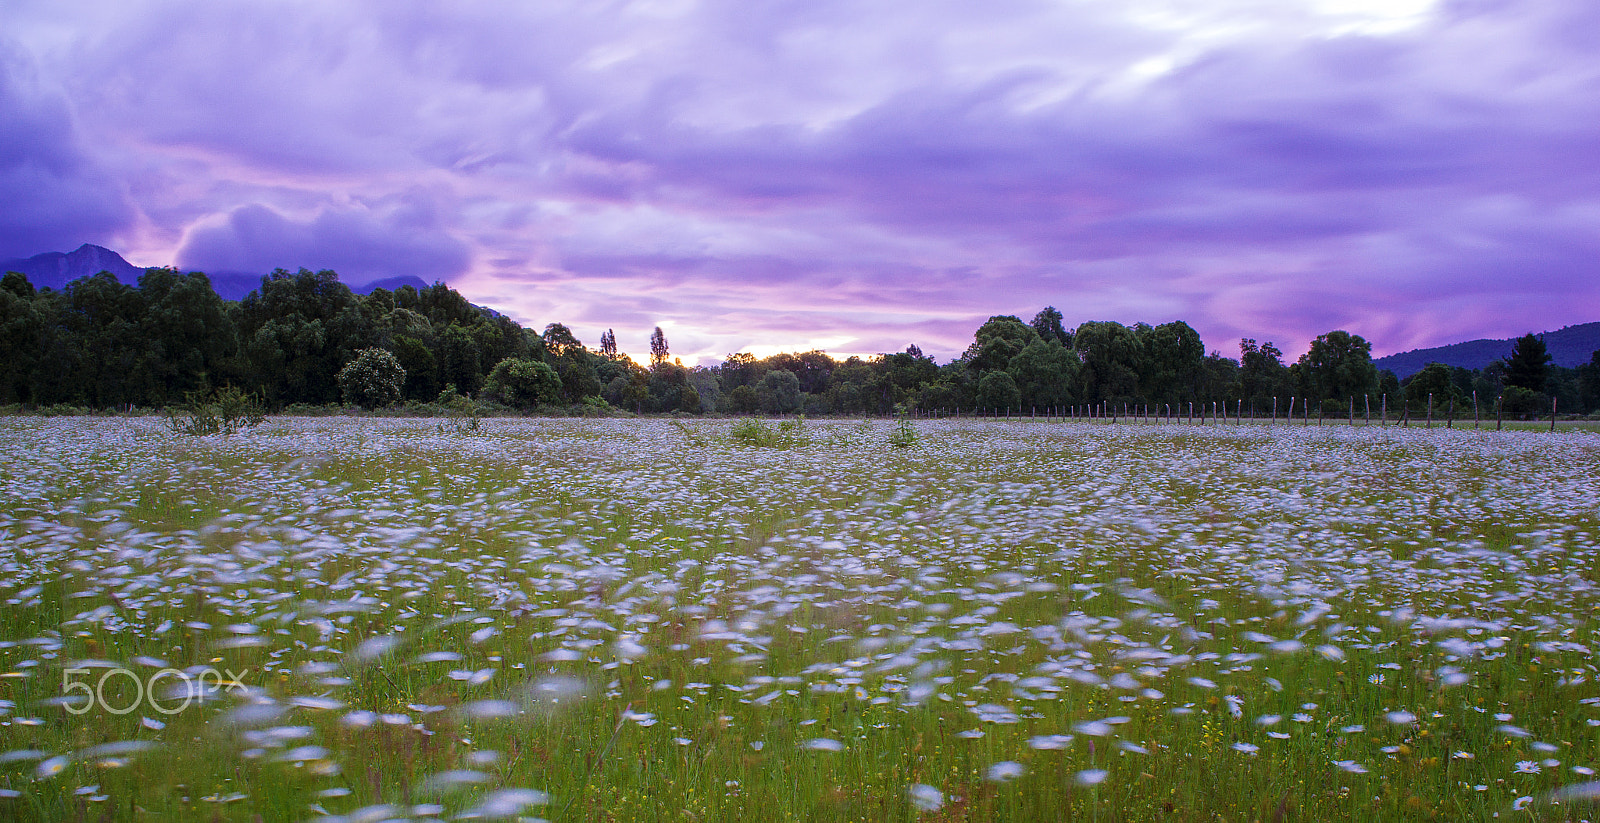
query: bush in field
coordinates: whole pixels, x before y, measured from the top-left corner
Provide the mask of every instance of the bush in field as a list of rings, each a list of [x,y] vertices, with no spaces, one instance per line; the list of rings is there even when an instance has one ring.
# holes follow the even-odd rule
[[[803,420],[784,421],[773,427],[756,418],[748,418],[735,422],[730,431],[730,436],[733,441],[740,444],[771,448],[791,448],[805,445],[808,441],[804,428]]]
[[[909,448],[917,445],[919,438],[916,430],[904,411],[901,411],[898,417],[895,429],[891,431],[889,442],[892,447],[899,448]]]
[[[391,352],[377,348],[367,348],[359,351],[356,358],[344,366],[336,377],[340,391],[346,403],[360,406],[369,410],[393,404],[400,399],[405,381],[405,370]]]
[[[1512,385],[1505,388],[1502,397],[1502,408],[1505,415],[1519,417],[1525,419],[1536,418],[1542,414],[1547,413],[1549,408],[1549,398],[1542,394],[1519,386]]]
[[[208,394],[204,392],[188,392],[184,402],[167,410],[167,426],[175,433],[197,436],[216,434],[231,434],[241,428],[258,426],[263,420],[264,415],[259,396],[227,386]]]
[[[542,361],[522,358],[506,358],[498,363],[491,372],[484,387],[486,393],[508,406],[525,409],[538,405],[555,403],[560,399],[561,380],[555,369]]]

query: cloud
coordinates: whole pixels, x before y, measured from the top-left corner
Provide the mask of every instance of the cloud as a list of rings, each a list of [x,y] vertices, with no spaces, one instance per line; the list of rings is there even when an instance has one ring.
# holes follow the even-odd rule
[[[1240,335],[1273,340],[1292,353],[1334,323],[1371,338],[1380,352],[1595,319],[1600,180],[1600,69],[1583,34],[1600,25],[1600,7],[1560,0],[1419,0],[1403,3],[1127,0],[1077,2],[758,3],[730,0],[520,4],[492,2],[199,3],[181,0],[127,4],[20,0],[13,27],[57,95],[52,123],[79,122],[81,173],[44,184],[61,204],[119,203],[95,185],[125,186],[150,254],[209,268],[332,267],[353,278],[405,273],[450,278],[473,298],[530,322],[560,321],[643,340],[655,322],[674,323],[676,339],[713,351],[749,340],[841,340],[864,351],[901,349],[907,341],[952,356],[987,315],[1061,307],[1069,320],[1190,321],[1212,347],[1230,353]]]
[[[47,89],[28,55],[6,40],[0,39],[0,144],[0,202],[7,204],[0,212],[0,259],[31,256],[46,251],[70,251],[85,242],[106,242],[129,223],[133,216],[120,185],[85,149],[83,137],[62,94]]]
[[[194,228],[177,254],[181,266],[187,269],[265,273],[275,268],[334,269],[347,282],[358,284],[385,277],[412,275],[432,283],[462,274],[471,260],[466,245],[450,235],[441,224],[431,199],[419,191],[394,200],[371,205],[359,204],[344,208],[325,208],[307,219],[295,220],[259,203],[235,208],[223,221]]]

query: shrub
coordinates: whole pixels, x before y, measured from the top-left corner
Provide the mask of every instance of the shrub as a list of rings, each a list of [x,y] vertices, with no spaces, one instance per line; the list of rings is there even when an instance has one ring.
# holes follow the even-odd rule
[[[487,378],[484,388],[486,394],[512,407],[526,410],[537,405],[554,403],[560,398],[561,380],[554,368],[540,360],[517,358],[506,358],[497,363]]]
[[[166,414],[168,428],[175,433],[196,436],[219,434],[227,435],[246,427],[253,428],[265,419],[259,396],[227,385],[209,394],[202,392],[188,392],[182,405],[168,409]]]
[[[346,364],[337,375],[337,382],[345,402],[369,410],[393,404],[401,398],[405,379],[405,370],[392,353],[377,347],[359,350],[355,359]]]
[[[472,435],[482,432],[481,422],[485,412],[485,403],[457,393],[454,384],[448,384],[435,403],[435,407],[442,410],[445,420],[436,426],[436,430],[441,434]]]
[[[1506,386],[1502,396],[1502,408],[1505,415],[1519,417],[1523,419],[1534,419],[1549,412],[1549,400],[1547,396],[1519,386]]]
[[[784,421],[773,427],[756,418],[745,418],[734,423],[730,430],[730,437],[734,442],[753,446],[772,448],[792,448],[806,445],[808,441],[804,427],[803,419]]]
[[[892,447],[899,448],[908,448],[913,447],[918,443],[919,437],[916,430],[912,424],[904,406],[898,406],[897,411],[897,421],[895,429],[890,432],[889,442]]]

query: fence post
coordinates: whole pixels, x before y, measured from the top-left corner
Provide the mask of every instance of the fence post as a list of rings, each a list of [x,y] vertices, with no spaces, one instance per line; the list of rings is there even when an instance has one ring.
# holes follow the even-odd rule
[[[1478,399],[1478,394],[1475,389],[1473,393],[1474,419],[1474,430],[1480,430],[1480,409]]]
[[[1501,431],[1503,424],[1503,394],[1496,397],[1496,431]]]
[[[1550,429],[1551,434],[1555,432],[1555,428],[1557,412],[1557,398],[1553,396],[1552,398],[1552,405]]]
[[[1431,425],[1433,417],[1433,393],[1428,393],[1428,404],[1426,422],[1426,427],[1431,429]]]

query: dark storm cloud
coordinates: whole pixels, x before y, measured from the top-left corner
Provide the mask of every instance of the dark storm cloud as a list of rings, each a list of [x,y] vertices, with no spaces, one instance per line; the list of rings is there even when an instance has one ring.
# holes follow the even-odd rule
[[[119,183],[88,155],[66,99],[42,84],[30,57],[0,36],[0,204],[0,259],[29,256],[44,251],[71,249],[84,242],[106,242],[133,219]]]
[[[277,268],[335,269],[346,282],[359,283],[386,277],[412,275],[429,282],[448,279],[465,271],[470,259],[465,245],[440,230],[430,202],[423,195],[415,195],[380,209],[357,208],[324,210],[308,220],[295,221],[259,204],[234,209],[223,223],[196,229],[179,252],[180,266],[189,269],[265,273]]]

